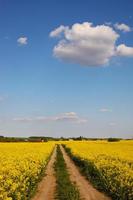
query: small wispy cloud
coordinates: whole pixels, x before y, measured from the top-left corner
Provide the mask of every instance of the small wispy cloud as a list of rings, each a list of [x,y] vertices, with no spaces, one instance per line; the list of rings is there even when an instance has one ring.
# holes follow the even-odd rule
[[[26,37],[21,37],[17,39],[18,44],[21,45],[27,45],[28,41],[28,38]]]
[[[18,117],[13,119],[13,121],[24,122],[45,122],[43,123],[50,122],[67,122],[80,123],[78,124],[82,123],[86,123],[87,121],[88,120],[79,116],[78,115],[77,113],[73,112],[65,112],[67,113],[62,113],[57,115],[48,117],[49,116],[45,116],[29,117]]]
[[[110,122],[109,125],[111,126],[115,126],[117,124],[114,122]]]
[[[29,122],[33,121],[33,119],[28,117],[15,117],[17,118],[13,118],[13,121],[25,122]]]
[[[77,113],[73,112],[66,112],[68,113],[63,113],[59,115],[54,117],[54,120],[57,121],[77,121],[79,119],[79,115],[78,117]]]
[[[67,29],[68,29],[68,26],[67,28],[63,25],[60,25],[59,27],[52,31],[51,30],[50,37],[59,37],[61,33]]]
[[[103,108],[99,109],[99,112],[112,112],[112,109],[106,108]]]
[[[123,23],[119,24],[121,23],[116,23],[114,26],[116,29],[124,32],[129,32],[133,29],[131,27]]]
[[[129,57],[133,57],[133,47],[129,47],[124,44],[120,44],[122,45],[118,45],[117,48],[117,54],[118,56]]]
[[[0,135],[4,136],[3,135],[7,132],[5,130],[1,129],[0,130]]]

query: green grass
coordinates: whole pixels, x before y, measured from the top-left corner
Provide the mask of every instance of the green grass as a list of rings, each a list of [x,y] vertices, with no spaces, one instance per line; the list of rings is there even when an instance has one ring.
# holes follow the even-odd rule
[[[55,165],[55,171],[57,184],[56,191],[56,199],[61,200],[80,200],[79,192],[75,184],[70,181],[69,173],[68,173],[65,161],[64,160],[62,153],[58,144],[57,149],[57,155]]]

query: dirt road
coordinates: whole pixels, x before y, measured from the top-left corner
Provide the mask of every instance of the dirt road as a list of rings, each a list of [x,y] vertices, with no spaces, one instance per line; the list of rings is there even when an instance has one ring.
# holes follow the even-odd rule
[[[78,187],[81,198],[85,200],[112,200],[108,197],[107,197],[103,194],[98,191],[90,184],[89,183],[85,178],[85,177],[81,175],[78,169],[70,158],[67,154],[62,146],[60,146],[61,148],[61,150],[63,154],[63,156],[65,160],[68,170],[70,174],[70,177],[71,181],[75,183]]]
[[[56,187],[56,180],[54,174],[54,169],[53,165],[55,161],[56,157],[56,148],[55,148],[48,164],[46,168],[46,175],[40,183],[39,183],[36,195],[31,199],[34,200],[54,200],[55,193]]]

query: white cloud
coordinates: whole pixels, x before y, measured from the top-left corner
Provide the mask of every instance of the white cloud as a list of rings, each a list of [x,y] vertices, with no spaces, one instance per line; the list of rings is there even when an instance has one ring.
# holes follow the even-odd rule
[[[112,24],[112,22],[105,22],[105,25],[111,26]]]
[[[117,46],[117,55],[119,56],[132,57],[133,57],[133,47],[129,47],[124,44],[120,44],[122,45]]]
[[[102,108],[98,110],[101,112],[112,112],[112,109],[106,108]]]
[[[67,27],[66,27],[62,25],[60,26],[54,30],[50,33],[50,37],[56,37],[60,36],[61,33],[67,29]]]
[[[17,118],[13,118],[13,121],[25,122],[29,122],[33,121],[33,119],[28,117],[15,117]]]
[[[64,113],[57,116],[55,116],[53,120],[58,121],[75,121],[76,119],[76,122],[79,118],[78,115],[74,112],[66,112],[68,113]]]
[[[4,136],[3,135],[5,134],[5,130],[1,129],[0,130],[0,135]],[[1,122],[1,121],[0,120],[0,122]]]
[[[72,25],[72,27],[64,26],[62,25],[57,28],[50,33],[50,37],[56,37],[60,40],[59,41],[55,47],[53,48],[53,52],[54,56],[61,60],[68,61],[66,62],[76,63],[85,66],[103,66],[109,64],[110,61],[112,57],[117,56],[128,56],[132,56],[132,47],[127,47],[125,44],[123,52],[128,51],[128,53],[121,53],[121,49],[120,48],[122,44],[117,47],[116,44],[117,39],[121,36],[113,29],[113,28],[106,24],[99,25],[95,26],[91,23],[87,22],[85,22],[81,24],[77,23]],[[125,30],[129,30],[127,29],[125,28]],[[121,26],[124,27],[126,26]]]
[[[114,122],[110,122],[109,125],[111,126],[115,126],[117,124]]]
[[[132,30],[131,27],[130,27],[127,25],[123,23],[122,24],[116,23],[114,26],[116,29],[124,32],[130,32]]]
[[[86,23],[80,24],[77,23],[72,26],[72,28],[62,26],[56,29],[50,33],[50,36],[55,37],[59,36],[62,33],[64,36],[55,47],[54,46],[53,52],[55,56],[56,57],[60,59],[79,64],[89,66],[96,66],[108,64],[110,59],[115,53],[115,43],[117,39],[119,36],[112,28],[106,25],[103,25],[93,26],[92,23],[84,22]]]
[[[17,39],[17,42],[21,45],[27,45],[28,41],[27,43],[28,38],[26,37],[21,37]]]
[[[45,116],[29,117],[18,117],[13,119],[13,121],[24,122],[53,122],[51,121],[56,122],[70,122],[79,123],[83,123],[87,122],[87,119],[86,119],[79,117],[77,113],[73,112],[68,112],[66,113],[62,113],[55,116],[51,116],[49,117]]]

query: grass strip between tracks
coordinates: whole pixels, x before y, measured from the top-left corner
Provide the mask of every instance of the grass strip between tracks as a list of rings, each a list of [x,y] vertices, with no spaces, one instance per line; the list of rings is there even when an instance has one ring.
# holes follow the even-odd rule
[[[65,161],[64,159],[60,148],[58,144],[57,149],[57,155],[55,165],[55,171],[57,184],[56,189],[56,199],[61,200],[80,200],[80,197],[78,189],[75,184],[70,181],[69,173],[68,173]]]

